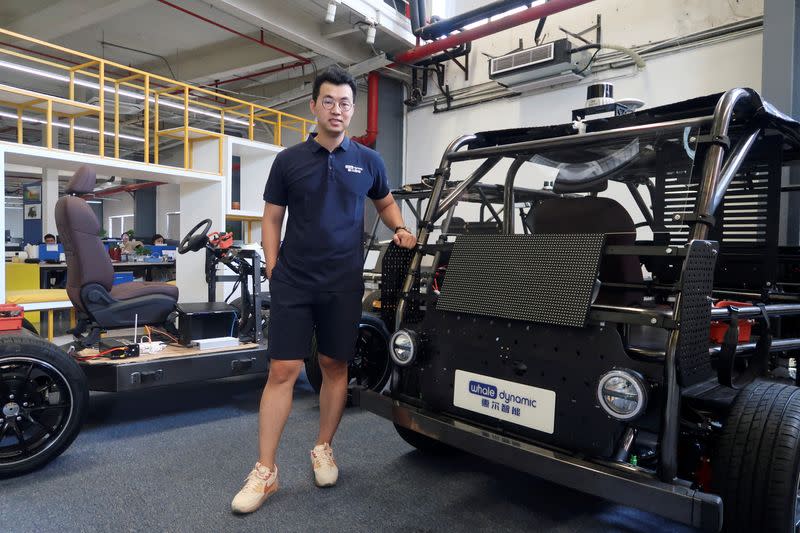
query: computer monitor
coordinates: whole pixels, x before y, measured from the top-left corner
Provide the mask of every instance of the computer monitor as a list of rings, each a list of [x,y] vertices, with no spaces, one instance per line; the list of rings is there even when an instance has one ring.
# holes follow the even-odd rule
[[[148,245],[145,247],[150,249],[153,256],[162,256],[164,251],[175,251],[177,246],[171,245]]]
[[[62,244],[39,244],[39,261],[55,262],[60,262],[60,257],[64,252]]]

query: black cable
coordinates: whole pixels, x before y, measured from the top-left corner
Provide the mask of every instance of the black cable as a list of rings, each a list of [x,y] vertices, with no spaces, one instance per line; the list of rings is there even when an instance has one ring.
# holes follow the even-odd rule
[[[576,72],[575,74],[580,74],[582,73],[589,68],[594,61],[596,57],[600,51],[599,47],[597,50],[592,56],[587,63],[588,64],[581,69],[581,70]]]
[[[542,32],[543,29],[547,19],[547,17],[542,17],[538,22],[534,37],[534,40],[537,45],[539,44],[539,40],[541,36]]]
[[[234,285],[234,286],[229,294],[225,299],[224,302],[227,303],[228,303],[229,300],[239,286],[240,282],[240,280],[237,280]]]

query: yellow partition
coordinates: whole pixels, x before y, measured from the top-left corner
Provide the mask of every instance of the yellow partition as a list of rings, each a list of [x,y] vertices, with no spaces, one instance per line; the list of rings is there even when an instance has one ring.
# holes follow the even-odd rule
[[[5,267],[6,291],[36,290],[40,289],[40,271],[38,263],[20,263],[6,262]],[[40,313],[38,311],[26,313],[25,317],[40,330]]]

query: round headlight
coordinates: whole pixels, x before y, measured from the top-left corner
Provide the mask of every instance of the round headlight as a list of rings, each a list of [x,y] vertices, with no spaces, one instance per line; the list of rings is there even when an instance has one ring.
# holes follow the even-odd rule
[[[394,333],[390,340],[390,355],[395,364],[399,366],[408,366],[415,360],[417,352],[417,339],[416,334],[412,331],[401,329]]]
[[[631,420],[639,416],[645,411],[647,402],[647,389],[645,383],[639,375],[629,370],[613,370],[602,375],[599,381],[597,391],[597,398],[601,407],[612,417],[619,420]]]

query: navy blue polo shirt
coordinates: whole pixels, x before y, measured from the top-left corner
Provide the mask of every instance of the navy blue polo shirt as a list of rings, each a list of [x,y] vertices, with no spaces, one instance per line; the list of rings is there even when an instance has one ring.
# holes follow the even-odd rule
[[[331,291],[363,290],[363,248],[362,241],[365,198],[382,199],[390,192],[384,162],[377,152],[345,137],[343,141],[332,153],[315,141],[312,134],[306,141],[286,149],[278,154],[271,168],[264,194],[264,202],[287,207],[288,217],[286,231],[271,279],[304,289]]]

